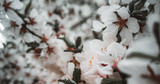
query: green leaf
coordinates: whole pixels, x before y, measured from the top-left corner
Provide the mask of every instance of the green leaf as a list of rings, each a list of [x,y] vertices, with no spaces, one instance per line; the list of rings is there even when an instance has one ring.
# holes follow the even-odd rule
[[[148,14],[148,11],[146,10],[142,11],[138,10],[134,10],[131,15],[133,16],[131,17],[134,17],[139,20],[144,21],[145,21]]]
[[[102,79],[102,80],[101,84],[122,84],[122,80],[118,79],[115,79],[106,78]]]
[[[53,26],[54,26],[51,22],[47,22],[48,25]]]
[[[64,52],[73,52],[75,51],[69,50],[64,50]]]
[[[77,84],[75,82],[69,79],[65,79],[61,80],[58,80],[59,82],[63,82],[65,84]]]
[[[137,2],[134,6],[134,10],[140,10],[144,5],[146,1],[147,0],[141,0]]]
[[[30,1],[27,5],[25,9],[25,13],[24,11],[25,15],[24,13],[25,17],[28,13],[30,8],[31,8],[32,0],[30,0]]]
[[[78,37],[76,40],[76,48],[78,48],[81,44],[81,37]]]
[[[151,4],[148,6],[149,12],[149,13],[154,12],[154,6],[156,6]]]
[[[134,11],[134,7],[135,3],[139,0],[132,0],[132,1],[129,5],[129,9],[132,14],[133,9]]]
[[[40,45],[36,42],[32,42],[28,43],[26,41],[26,45],[30,47],[38,47]]]
[[[59,39],[62,39],[70,48],[74,48],[76,46],[66,37],[62,38]]]
[[[81,72],[80,68],[75,68],[73,74],[73,80],[78,84],[79,80],[80,82],[81,76]]]

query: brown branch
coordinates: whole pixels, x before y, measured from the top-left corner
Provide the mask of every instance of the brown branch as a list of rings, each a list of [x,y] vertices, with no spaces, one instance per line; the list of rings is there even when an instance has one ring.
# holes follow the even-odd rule
[[[86,22],[89,18],[93,16],[93,14],[89,15],[89,16],[84,18],[80,21],[72,26],[71,25],[71,29],[75,29],[80,25]]]

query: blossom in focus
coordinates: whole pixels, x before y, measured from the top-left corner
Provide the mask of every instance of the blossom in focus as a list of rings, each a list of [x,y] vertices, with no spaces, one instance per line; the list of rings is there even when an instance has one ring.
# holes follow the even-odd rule
[[[112,27],[113,30],[117,29],[118,31],[116,35],[117,35],[117,34],[121,36],[122,40],[126,40],[124,44],[126,45],[130,45],[129,44],[133,39],[132,33],[137,33],[139,30],[139,26],[138,22],[136,18],[130,17],[130,13],[129,15],[128,10],[126,7],[121,7],[118,5],[112,5],[110,6],[102,6],[102,7],[98,9],[98,14],[100,15],[101,21],[105,24],[100,23],[102,24],[98,23],[94,23],[97,25],[100,25],[99,28],[100,31],[104,26],[100,26],[102,25],[105,25],[106,27],[106,29],[110,27],[111,25],[115,25],[113,29]],[[96,27],[95,25],[94,29]]]

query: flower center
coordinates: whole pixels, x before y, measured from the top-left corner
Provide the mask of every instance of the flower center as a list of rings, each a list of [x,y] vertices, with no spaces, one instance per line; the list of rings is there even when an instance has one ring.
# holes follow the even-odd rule
[[[12,27],[15,27],[13,28],[17,27],[18,27],[18,26],[15,21],[11,21],[11,23],[10,23]]]
[[[51,53],[54,53],[54,47],[48,47],[47,50],[48,55],[51,55]]]
[[[47,37],[43,35],[41,39],[41,42],[46,42],[50,39],[47,38],[45,38]]]
[[[29,18],[29,24],[34,25],[36,24],[35,20],[33,19],[35,18]]]
[[[128,19],[126,19],[118,18],[118,21],[114,22],[112,22],[120,27],[120,28],[127,27],[126,22],[127,24]]]
[[[6,12],[10,7],[11,2],[6,2],[6,0],[5,0],[3,6],[5,9]]]
[[[112,23],[118,25],[121,30],[123,27],[127,27],[128,29],[128,26],[126,24],[128,20],[129,19],[124,19],[120,17],[120,15],[116,12],[114,12],[116,15],[118,19],[119,20]]]

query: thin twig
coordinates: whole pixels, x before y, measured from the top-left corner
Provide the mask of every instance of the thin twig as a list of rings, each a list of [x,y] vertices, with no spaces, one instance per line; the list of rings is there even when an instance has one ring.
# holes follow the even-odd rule
[[[80,25],[86,22],[89,18],[93,16],[93,14],[89,15],[89,16],[84,18],[80,21],[72,26],[71,25],[71,29],[75,29]]]

